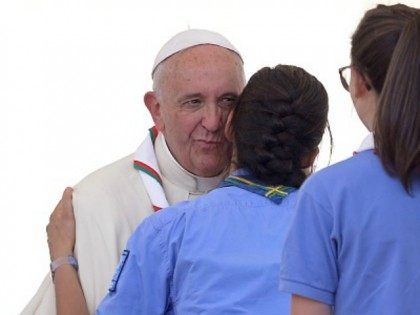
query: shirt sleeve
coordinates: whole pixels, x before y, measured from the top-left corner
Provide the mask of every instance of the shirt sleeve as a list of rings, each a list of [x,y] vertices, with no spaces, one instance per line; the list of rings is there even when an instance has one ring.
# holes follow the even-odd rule
[[[334,304],[334,296],[338,281],[338,273],[336,263],[337,252],[336,239],[333,235],[333,216],[321,204],[310,195],[301,191],[297,203],[297,208],[296,213],[287,236],[283,252],[280,271],[280,290],[299,295],[327,304]]]
[[[126,250],[122,254],[120,262],[113,277],[108,293],[97,309],[97,314],[164,314],[169,305],[171,268],[168,256],[165,232],[167,235],[165,228],[156,228],[149,217],[139,226],[128,242]]]

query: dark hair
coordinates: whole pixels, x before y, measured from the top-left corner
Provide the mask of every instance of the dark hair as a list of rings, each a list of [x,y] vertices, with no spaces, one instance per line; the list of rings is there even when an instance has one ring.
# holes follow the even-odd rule
[[[400,4],[390,6],[380,5],[366,12],[352,38],[352,47],[351,52],[352,64],[368,77],[373,87],[379,95],[379,99],[376,116],[373,128],[376,149],[384,167],[389,173],[398,175],[405,189],[409,191],[412,177],[420,172],[420,10]]]
[[[279,65],[274,68],[264,67],[251,77],[239,99],[233,114],[231,125],[233,132],[236,151],[236,159],[237,167],[248,169],[257,180],[269,185],[281,185],[299,187],[306,178],[302,165],[303,159],[309,155],[319,144],[327,125],[328,105],[328,98],[327,93],[322,84],[314,77],[301,68],[287,65]]]

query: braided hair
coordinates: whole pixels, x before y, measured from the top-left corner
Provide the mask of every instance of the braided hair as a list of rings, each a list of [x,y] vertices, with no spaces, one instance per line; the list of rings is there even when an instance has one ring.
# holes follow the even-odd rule
[[[278,65],[273,68],[265,67],[254,74],[250,79],[239,99],[234,111],[231,122],[236,150],[236,158],[237,168],[247,168],[256,179],[268,185],[283,185],[295,187],[300,187],[306,177],[303,167],[303,159],[316,149],[320,142],[327,124],[328,104],[327,92],[321,83],[314,77],[301,68],[288,65]]]

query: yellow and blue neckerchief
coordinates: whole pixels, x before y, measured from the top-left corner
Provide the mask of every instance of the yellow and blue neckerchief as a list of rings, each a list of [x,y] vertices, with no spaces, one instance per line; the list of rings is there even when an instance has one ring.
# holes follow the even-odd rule
[[[276,186],[267,186],[254,180],[250,174],[246,170],[240,169],[235,172],[231,175],[223,180],[219,187],[224,187],[235,186],[242,189],[258,194],[267,198],[279,205],[285,197],[290,193],[297,190],[296,188],[282,185]]]

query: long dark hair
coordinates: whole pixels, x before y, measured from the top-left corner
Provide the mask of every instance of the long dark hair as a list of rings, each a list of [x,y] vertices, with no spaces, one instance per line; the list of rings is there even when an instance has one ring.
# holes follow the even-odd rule
[[[389,173],[397,175],[400,179],[405,189],[409,191],[412,178],[420,173],[420,10],[400,4],[390,6],[380,5],[366,12],[352,38],[352,47],[351,52],[352,64],[368,77],[373,87],[379,95],[378,108],[373,128],[376,149],[384,167]]]
[[[328,98],[327,93],[322,84],[314,77],[301,68],[287,65],[279,65],[274,68],[264,67],[251,77],[239,99],[233,114],[231,126],[233,130],[237,167],[247,169],[260,181],[269,185],[283,185],[295,187],[299,187],[306,178],[302,165],[304,158],[316,149],[320,142],[327,124],[328,106]]]

